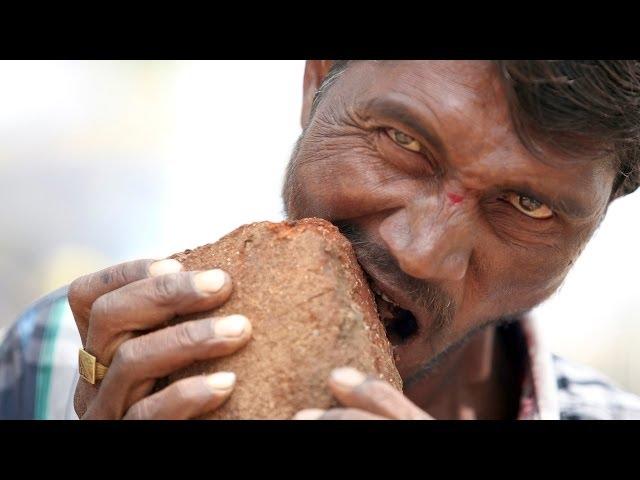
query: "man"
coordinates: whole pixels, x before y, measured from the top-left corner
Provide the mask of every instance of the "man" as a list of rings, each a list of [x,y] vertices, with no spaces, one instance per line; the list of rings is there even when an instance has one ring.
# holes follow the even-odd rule
[[[282,196],[288,218],[316,216],[333,221],[352,242],[363,268],[386,299],[394,318],[388,330],[405,386],[403,394],[350,368],[336,369],[327,384],[343,407],[325,411],[306,409],[295,415],[298,419],[565,418],[640,418],[640,399],[617,388],[601,375],[547,353],[526,313],[554,292],[603,218],[611,201],[636,189],[640,178],[640,63],[635,61],[510,61],[506,62],[376,61],[308,61],[305,72],[301,135],[289,163]],[[0,351],[0,416],[22,418],[69,416],[72,391],[77,415],[86,419],[192,418],[218,407],[234,391],[234,372],[194,377],[160,388],[155,381],[196,360],[231,354],[251,341],[251,321],[239,315],[193,321],[166,328],[167,319],[221,306],[231,293],[233,279],[224,271],[184,272],[174,260],[140,260],[119,265],[80,278],[30,309],[9,332]],[[57,348],[57,331],[75,321],[83,349],[80,356],[97,379],[74,377],[72,348]]]

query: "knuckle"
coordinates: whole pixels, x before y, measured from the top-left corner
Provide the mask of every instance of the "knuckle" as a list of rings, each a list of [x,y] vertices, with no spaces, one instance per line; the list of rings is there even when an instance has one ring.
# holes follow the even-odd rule
[[[77,278],[70,283],[67,295],[69,305],[74,315],[81,315],[87,312],[81,311],[85,305],[84,298],[86,294],[88,280],[86,275]]]
[[[173,330],[175,341],[178,347],[183,348],[189,348],[201,342],[201,335],[199,331],[199,324],[196,322],[188,321],[175,326]]]
[[[89,315],[88,326],[90,336],[111,337],[120,330],[120,324],[114,314],[116,298],[117,292],[110,292],[98,298],[91,307]]]
[[[155,277],[153,283],[153,295],[158,303],[164,305],[173,304],[180,296],[182,292],[182,282],[180,282],[180,274],[168,274]]]
[[[177,403],[184,405],[194,403],[199,400],[198,390],[194,384],[195,379],[187,379],[182,381],[179,381],[173,384],[172,388],[173,392],[173,397]]]
[[[68,298],[70,303],[77,303],[82,295],[84,290],[84,286],[86,282],[85,276],[81,276],[72,281],[69,286],[68,293]]]
[[[128,264],[125,263],[108,269],[101,273],[101,278],[102,282],[106,284],[110,284],[116,286],[121,286],[130,283],[127,273],[128,268]]]
[[[138,364],[140,360],[139,358],[140,350],[134,338],[126,341],[119,345],[114,355],[111,368],[115,368],[119,371],[128,372],[132,371],[132,367]]]
[[[113,304],[113,294],[109,293],[99,297],[94,303],[91,309],[91,321],[100,321],[109,317],[109,312],[112,308]]]

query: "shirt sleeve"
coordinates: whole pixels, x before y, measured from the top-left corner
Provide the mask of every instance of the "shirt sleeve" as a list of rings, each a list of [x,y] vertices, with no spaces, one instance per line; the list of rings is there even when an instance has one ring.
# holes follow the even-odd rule
[[[568,420],[640,420],[640,397],[624,390],[608,377],[591,368],[554,355],[554,366],[556,373],[557,384],[560,407],[560,418]]]
[[[0,345],[0,419],[55,419],[76,418],[73,409],[73,393],[77,379],[77,350],[81,344],[67,300],[67,287],[63,287],[38,301],[23,313],[6,333]]]

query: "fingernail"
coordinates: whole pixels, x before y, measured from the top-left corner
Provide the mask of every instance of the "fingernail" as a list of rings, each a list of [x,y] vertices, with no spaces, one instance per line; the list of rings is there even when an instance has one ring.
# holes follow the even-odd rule
[[[196,288],[201,291],[207,293],[215,293],[222,289],[226,280],[226,275],[224,271],[219,269],[214,269],[198,273],[193,277]]]
[[[234,385],[236,381],[236,375],[232,372],[218,372],[207,376],[206,381],[209,387],[213,390],[219,391],[220,390],[227,390],[231,389]]]
[[[366,375],[359,371],[353,368],[349,367],[344,367],[342,368],[338,368],[333,370],[331,374],[331,380],[341,386],[345,388],[353,388],[358,386],[363,383],[366,379]]]
[[[213,326],[215,336],[226,337],[240,337],[243,333],[250,325],[248,320],[245,316],[236,314],[225,317],[216,319]]]
[[[150,265],[148,269],[151,277],[172,273],[176,273],[182,270],[182,266],[180,262],[174,259],[163,259],[155,262]]]
[[[325,412],[325,410],[319,409],[306,409],[298,412],[293,418],[293,420],[316,420],[320,418]]]

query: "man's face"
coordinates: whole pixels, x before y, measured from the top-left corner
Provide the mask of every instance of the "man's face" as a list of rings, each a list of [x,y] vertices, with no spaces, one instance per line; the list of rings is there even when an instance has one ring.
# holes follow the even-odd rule
[[[501,319],[529,310],[556,290],[606,210],[614,178],[611,162],[570,158],[549,152],[541,159],[532,155],[521,143],[511,123],[505,90],[493,65],[487,62],[392,61],[376,62],[354,62],[326,92],[309,122],[289,165],[283,196],[289,218],[320,217],[333,222],[351,239],[360,262],[378,291],[392,302],[377,298],[397,357],[397,365],[406,384],[416,380],[434,358],[476,330]]]

